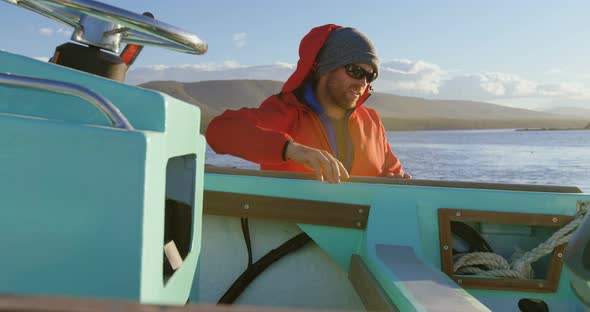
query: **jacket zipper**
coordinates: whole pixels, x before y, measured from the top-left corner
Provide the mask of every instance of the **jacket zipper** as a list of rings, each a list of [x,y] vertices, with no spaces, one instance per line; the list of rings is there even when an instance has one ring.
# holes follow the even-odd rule
[[[332,147],[331,147],[327,136],[327,132],[324,125],[316,114],[312,111],[307,111],[307,113],[312,115],[312,117],[314,120],[319,126],[320,131],[324,142],[324,146],[327,146],[327,151],[329,151],[334,157],[334,151],[332,151]]]

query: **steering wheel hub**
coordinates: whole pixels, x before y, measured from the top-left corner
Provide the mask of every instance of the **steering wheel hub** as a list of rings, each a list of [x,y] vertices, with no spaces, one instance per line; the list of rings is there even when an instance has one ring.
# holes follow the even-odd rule
[[[99,47],[113,52],[118,53],[120,49],[120,45],[122,37],[122,33],[118,31],[123,27],[121,25],[112,23],[85,15],[83,15],[80,19],[81,28],[75,30],[72,35],[71,40],[76,42],[83,43],[93,46]]]

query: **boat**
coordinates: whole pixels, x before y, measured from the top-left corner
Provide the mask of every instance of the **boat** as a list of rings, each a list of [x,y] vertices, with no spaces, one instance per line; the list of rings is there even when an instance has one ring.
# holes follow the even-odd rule
[[[560,186],[354,177],[340,184],[323,183],[306,174],[215,167],[205,165],[205,138],[199,133],[200,109],[163,93],[123,84],[125,73],[145,44],[196,54],[205,54],[208,45],[193,34],[155,19],[151,14],[138,14],[90,0],[4,0],[74,27],[73,42],[58,47],[49,63],[0,50],[0,168],[1,242],[5,252],[0,268],[0,311],[17,310],[78,311],[120,309],[139,312],[154,306],[179,310],[278,309],[413,311],[584,311],[590,308],[590,223],[587,216],[590,196],[574,186]]]

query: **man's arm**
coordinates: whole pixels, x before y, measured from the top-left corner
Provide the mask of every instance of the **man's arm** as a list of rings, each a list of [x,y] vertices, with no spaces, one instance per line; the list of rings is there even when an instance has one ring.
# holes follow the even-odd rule
[[[260,164],[275,164],[283,162],[283,149],[286,142],[292,139],[287,131],[293,118],[289,114],[295,113],[290,111],[281,103],[272,102],[267,100],[258,108],[243,108],[239,110],[227,110],[222,114],[211,121],[206,132],[207,142],[216,153],[233,155]]]
[[[328,152],[300,144],[294,141],[292,137],[287,133],[295,117],[289,114],[295,114],[296,110],[288,109],[284,104],[267,100],[258,108],[245,108],[238,110],[228,110],[211,121],[206,132],[207,142],[216,153],[233,155],[260,164],[276,164],[290,160],[301,163],[313,170],[320,181],[326,181],[337,184],[342,179],[348,179],[349,175],[342,163]]]

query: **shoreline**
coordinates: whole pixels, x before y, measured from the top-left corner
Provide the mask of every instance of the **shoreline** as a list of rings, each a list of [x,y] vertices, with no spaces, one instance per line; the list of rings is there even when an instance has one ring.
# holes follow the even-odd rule
[[[407,118],[382,116],[381,120],[386,131],[415,131],[438,130],[483,130],[506,129],[514,129],[518,131],[539,131],[576,130],[589,130],[588,120],[570,120],[548,119],[544,120],[518,119],[507,120],[487,119],[465,119],[443,118]],[[209,123],[215,116],[207,115],[202,115],[201,120],[201,133],[204,134]]]
[[[590,130],[590,128],[522,128],[520,129],[515,129],[515,131],[570,131],[575,130],[573,131],[586,130]]]

